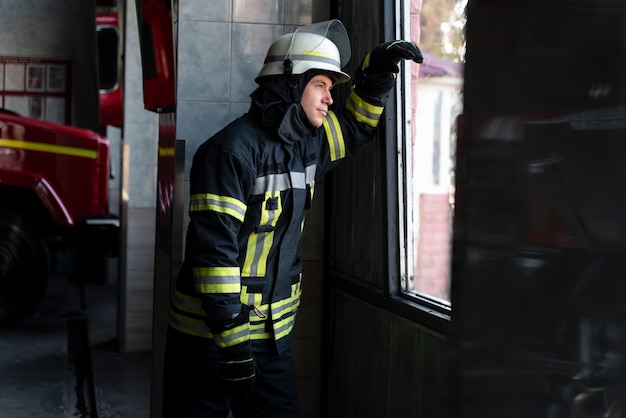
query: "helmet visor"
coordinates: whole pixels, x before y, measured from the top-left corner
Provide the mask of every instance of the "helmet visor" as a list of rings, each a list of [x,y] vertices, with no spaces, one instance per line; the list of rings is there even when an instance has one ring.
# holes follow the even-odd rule
[[[302,26],[297,28],[294,33],[294,38],[300,32],[314,33],[329,39],[337,46],[340,56],[342,68],[348,63],[351,57],[351,50],[349,38],[346,30],[343,24],[336,19],[314,23],[306,26]]]

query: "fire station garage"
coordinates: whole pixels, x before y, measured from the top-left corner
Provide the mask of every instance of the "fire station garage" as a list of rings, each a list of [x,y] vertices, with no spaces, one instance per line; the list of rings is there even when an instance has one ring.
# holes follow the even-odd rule
[[[626,4],[618,0],[502,0],[0,0],[0,417],[168,417],[164,401],[170,397],[165,363],[168,326],[181,330],[177,308],[193,313],[192,299],[176,286],[177,276],[196,275],[196,292],[241,293],[246,328],[254,338],[290,336],[287,345],[293,356],[301,418],[626,417],[624,310],[626,227],[622,227],[626,117],[625,98]],[[232,178],[237,162],[202,168],[213,174],[199,183],[223,182],[238,190],[255,190],[244,197],[191,192],[194,156],[205,141],[245,114],[259,112],[258,75],[299,75],[300,60],[316,62],[312,77],[324,75],[332,85],[319,126],[313,126],[302,93],[284,114],[307,119],[305,136],[325,138],[328,167],[306,154],[307,169],[292,170],[288,158],[251,182]],[[263,207],[235,265],[188,268],[184,256],[207,225],[198,220],[197,211],[215,211],[223,224],[245,225]],[[266,279],[273,240],[291,242],[280,231],[281,192],[298,189],[307,221],[289,223],[302,237],[301,245],[281,249],[275,272],[288,265],[291,291],[279,304],[262,299]],[[208,335],[224,348],[240,323],[237,314],[218,324],[205,305],[190,317],[194,335]],[[341,58],[299,44],[296,35],[314,36],[323,25],[321,36]],[[285,132],[295,127],[276,124],[285,154],[296,145]],[[291,35],[287,53],[267,49],[286,33]],[[386,58],[384,89],[372,62]],[[354,156],[353,139],[367,130],[369,136]],[[225,257],[228,249],[220,243],[202,250]],[[277,113],[263,110],[260,121]]]

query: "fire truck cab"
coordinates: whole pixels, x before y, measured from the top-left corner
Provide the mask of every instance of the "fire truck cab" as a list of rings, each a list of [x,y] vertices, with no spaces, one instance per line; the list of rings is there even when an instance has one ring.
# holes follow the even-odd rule
[[[109,144],[107,139],[92,131],[25,117],[6,111],[0,111],[0,323],[12,322],[31,312],[38,304],[46,289],[54,254],[60,250],[73,249],[77,252],[78,267],[72,273],[72,279],[82,280],[81,275],[89,274],[90,262],[102,255],[116,255],[119,219],[109,212],[108,202],[109,160]]]

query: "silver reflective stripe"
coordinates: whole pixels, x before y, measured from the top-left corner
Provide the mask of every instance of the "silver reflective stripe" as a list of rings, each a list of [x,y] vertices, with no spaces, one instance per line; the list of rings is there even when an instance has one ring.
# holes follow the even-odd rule
[[[360,105],[357,101],[357,97],[354,95],[350,95],[347,100],[353,105],[349,108],[355,113],[362,116],[364,118],[370,120],[377,120],[381,118],[381,113],[376,111],[369,111],[364,107]]]
[[[254,253],[250,265],[248,275],[254,277],[264,277],[265,273],[260,271],[259,269],[262,255],[264,254],[265,238],[268,234],[267,232],[263,232],[256,235],[256,240],[254,248]]]
[[[253,293],[248,293],[247,296],[247,305],[249,306],[253,306],[255,303],[255,294]],[[253,315],[255,311],[251,310],[249,315]]]
[[[206,338],[211,338],[212,336],[210,330],[206,324],[201,320],[187,317],[175,312],[170,311],[169,324],[174,328],[182,332],[193,335]]]
[[[305,180],[306,184],[309,184],[315,180],[316,176],[316,164],[308,165],[305,169]]]
[[[240,282],[239,267],[231,268],[224,268],[198,267],[192,269],[194,278],[196,283],[220,285],[227,284],[239,284]]]
[[[240,271],[239,267],[198,267],[192,269],[196,290],[201,293],[239,293],[241,289],[240,286]]]
[[[295,318],[296,318],[295,314],[283,320],[277,321],[274,325],[274,333],[276,340],[280,339],[287,336],[291,332],[295,325]]]
[[[285,55],[268,55],[263,63],[279,62],[283,62],[288,58],[294,61],[312,61],[318,63],[322,62],[330,64],[335,66],[339,68],[341,65],[341,63],[335,59],[326,56],[316,55],[290,54],[289,56]]]
[[[289,173],[283,173],[281,174],[272,174],[262,177],[257,178],[253,190],[252,194],[262,194],[268,191],[281,191],[288,190],[291,186],[291,181]]]
[[[276,304],[272,304],[271,308],[272,318],[274,320],[279,320],[283,316],[292,312],[296,310],[300,303],[299,294],[295,297],[291,297],[287,299],[280,301]]]
[[[306,188],[306,184],[305,173],[299,172],[291,172],[290,174],[292,186],[293,189],[304,189]]]
[[[250,327],[249,323],[245,323],[232,329],[222,332],[214,334],[213,337],[217,345],[221,348],[234,346],[242,342],[249,340],[250,331]]]
[[[179,291],[175,291],[173,298],[173,305],[179,309],[193,314],[200,315],[204,315],[205,313],[201,306],[201,302],[199,298],[195,298],[181,293]]]
[[[305,173],[297,172],[289,172],[291,173],[273,174],[257,178],[253,190],[253,194],[262,194],[267,191],[284,191],[291,188],[296,189],[302,189],[306,188]]]
[[[191,196],[189,211],[200,211],[211,210],[220,213],[224,213],[230,215],[239,220],[243,221],[246,211],[246,205],[240,201],[231,197],[223,196],[208,193],[206,194],[196,194]]]

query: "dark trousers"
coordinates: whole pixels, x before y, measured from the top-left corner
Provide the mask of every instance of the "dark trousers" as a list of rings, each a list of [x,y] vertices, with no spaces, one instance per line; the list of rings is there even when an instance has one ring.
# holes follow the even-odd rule
[[[223,394],[218,377],[220,355],[218,349],[212,341],[185,335],[170,329],[168,335],[164,374],[164,418],[227,418],[230,410],[236,418],[296,418],[300,416],[295,373],[292,356],[290,351],[279,354],[270,352],[255,352],[256,370],[256,381],[252,395],[247,398],[237,398]]]

